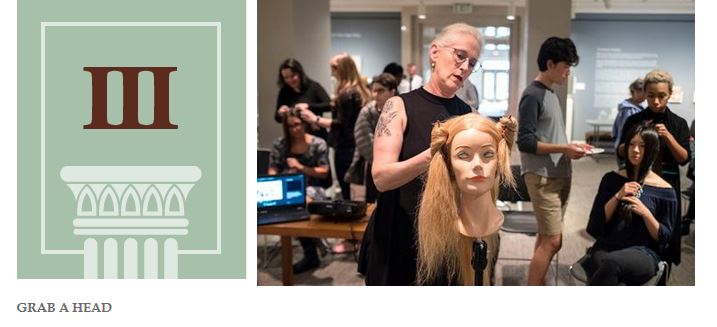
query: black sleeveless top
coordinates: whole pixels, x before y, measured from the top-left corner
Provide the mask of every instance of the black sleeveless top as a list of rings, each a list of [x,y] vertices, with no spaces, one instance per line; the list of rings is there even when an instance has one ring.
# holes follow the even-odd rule
[[[358,271],[363,274],[367,285],[415,285],[417,252],[415,234],[415,222],[423,185],[424,176],[422,175],[400,187],[380,194],[373,214],[366,229],[361,250]],[[431,94],[422,87],[411,92],[399,95],[404,103],[407,119],[399,161],[404,161],[430,148],[431,130],[435,121],[444,121],[453,116],[471,113],[470,107],[457,97],[443,98]]]

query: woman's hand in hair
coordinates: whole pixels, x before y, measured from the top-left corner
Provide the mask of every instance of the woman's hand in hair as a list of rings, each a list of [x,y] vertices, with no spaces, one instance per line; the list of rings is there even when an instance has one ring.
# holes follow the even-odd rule
[[[665,125],[666,124],[655,124],[655,129],[658,135],[663,138],[667,140],[669,140],[673,138],[673,136],[669,131]]]
[[[282,105],[278,110],[278,114],[282,116],[286,114],[286,113],[290,111],[290,108],[288,106],[284,105]]]
[[[308,103],[298,103],[294,105],[294,109],[297,110],[301,110],[301,111],[305,110],[309,110],[309,106]]]
[[[631,206],[632,213],[638,215],[644,218],[650,217],[653,215],[652,214],[649,210],[643,203],[641,200],[634,196],[628,196],[621,199],[626,202],[628,202]]]
[[[678,163],[682,164],[686,164],[689,158],[689,154],[688,149],[682,146],[668,130],[664,124],[655,124],[655,129],[660,138],[664,140],[668,148],[672,155]]]
[[[618,200],[624,200],[626,197],[633,196],[636,194],[640,187],[640,184],[636,182],[632,181],[633,182],[629,182],[625,183],[615,196],[616,196]]]
[[[305,109],[297,105],[298,113],[299,117],[303,120],[310,123],[315,123],[317,117],[312,111],[308,110],[308,105]]]

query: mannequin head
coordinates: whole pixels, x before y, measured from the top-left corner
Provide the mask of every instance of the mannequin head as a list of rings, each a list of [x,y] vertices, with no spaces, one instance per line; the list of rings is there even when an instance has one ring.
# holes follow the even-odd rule
[[[513,178],[510,166],[510,149],[514,141],[516,124],[515,119],[504,117],[497,123],[478,114],[468,114],[435,124],[432,131],[431,144],[431,152],[432,158],[429,168],[428,178],[426,184],[426,192],[437,192],[449,194],[456,198],[462,195],[481,195],[485,193],[484,185],[488,185],[494,201],[497,196],[499,180],[509,185],[513,185]],[[486,178],[481,181],[467,179],[479,175]],[[429,185],[438,188],[433,190]]]
[[[463,196],[479,197],[485,194],[491,190],[495,184],[498,173],[497,168],[498,159],[497,156],[497,146],[498,142],[488,133],[475,129],[467,129],[459,132],[454,137],[450,147],[450,152],[451,172],[454,177],[458,191]]]
[[[478,114],[472,113],[450,119],[443,123],[435,123],[431,135],[431,152],[432,156],[418,215],[418,246],[419,250],[418,283],[424,283],[436,278],[440,270],[447,269],[450,278],[458,277],[463,284],[471,284],[473,276],[470,264],[470,256],[465,257],[466,247],[470,247],[470,239],[462,236],[458,229],[459,214],[461,210],[461,197],[489,197],[489,201],[494,205],[500,183],[510,186],[514,184],[513,177],[510,166],[510,150],[514,141],[516,125],[515,119],[504,117],[497,123]]]

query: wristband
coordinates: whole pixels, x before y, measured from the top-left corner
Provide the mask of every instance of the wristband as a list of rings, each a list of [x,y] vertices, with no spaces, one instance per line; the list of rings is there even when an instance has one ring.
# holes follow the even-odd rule
[[[619,203],[620,200],[617,196],[617,192],[614,196],[614,197]]]

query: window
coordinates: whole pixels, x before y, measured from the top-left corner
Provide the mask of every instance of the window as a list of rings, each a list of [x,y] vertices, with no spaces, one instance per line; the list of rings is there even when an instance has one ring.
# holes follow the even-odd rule
[[[496,96],[496,100],[508,100],[509,88],[509,76],[507,72],[503,71],[496,74],[496,80],[495,84],[496,88],[495,92]]]
[[[495,73],[493,72],[484,72],[483,75],[483,99],[486,100],[495,100]]]
[[[510,87],[510,50],[511,28],[507,26],[484,26],[478,28],[485,40],[480,59],[483,67],[482,71],[470,75],[469,79],[475,85],[478,92],[479,103],[478,108],[480,113],[486,116],[495,117],[503,116],[508,110],[508,103]],[[424,26],[422,35],[423,51],[424,83],[427,83],[430,78],[429,50],[430,44],[437,33],[441,30],[442,26]]]
[[[479,108],[479,112],[485,116],[496,117],[503,116],[508,109],[508,104],[510,81],[510,27],[502,26],[487,26],[480,29],[485,39],[481,55],[481,60],[483,64],[483,70],[481,74],[473,74],[478,76],[471,76],[471,80],[483,93],[479,95],[480,101]]]

